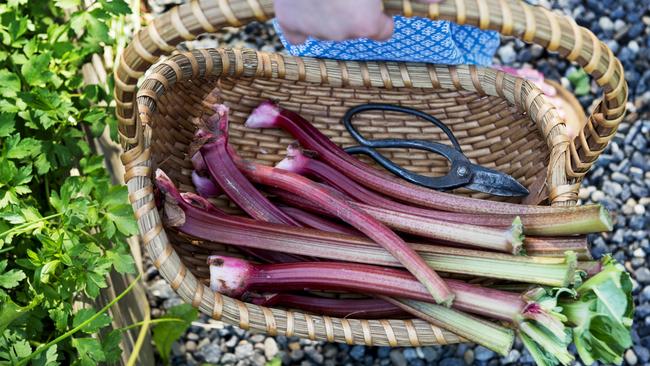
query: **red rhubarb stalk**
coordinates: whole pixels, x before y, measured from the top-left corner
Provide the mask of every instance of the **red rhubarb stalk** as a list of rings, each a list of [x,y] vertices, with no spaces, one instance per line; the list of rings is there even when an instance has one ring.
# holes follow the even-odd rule
[[[523,215],[533,213],[573,213],[582,209],[580,207],[562,208],[514,204],[470,198],[423,188],[404,181],[373,168],[348,154],[297,113],[282,108],[269,101],[261,103],[251,114],[246,122],[246,126],[252,128],[282,128],[298,140],[303,147],[317,152],[320,158],[331,166],[334,166],[350,178],[374,190],[403,201],[440,210],[457,212]]]
[[[425,263],[423,259],[402,240],[398,235],[368,214],[353,207],[346,201],[336,196],[308,179],[301,176],[278,169],[236,159],[237,165],[244,174],[256,183],[269,186],[274,186],[288,191],[321,206],[334,214],[343,221],[348,223],[383,247],[412,273],[427,289],[437,303],[449,305],[453,302],[453,295],[438,275]]]
[[[161,192],[166,192],[165,209],[165,222],[171,226],[177,226],[179,230],[186,234],[205,241],[204,246],[211,241],[255,249],[270,249],[284,253],[343,261],[400,267],[401,263],[384,249],[379,247],[372,241],[364,237],[342,235],[315,230],[261,222],[245,218],[216,213],[205,209],[203,204],[199,204],[195,207],[192,200],[185,201],[173,184],[162,172],[158,170],[156,183]],[[431,268],[439,271],[563,287],[573,283],[576,277],[575,270],[575,259],[569,256],[565,259],[515,256],[464,249],[434,246],[427,244],[408,244],[411,248],[419,253]]]
[[[342,291],[407,298],[431,303],[431,297],[425,287],[406,271],[369,265],[334,262],[310,262],[283,264],[255,265],[239,258],[219,256],[211,256],[209,260],[211,275],[211,288],[219,293],[238,298],[250,291],[270,291],[277,292],[315,290]],[[513,321],[527,305],[518,294],[466,284],[459,280],[445,279],[446,283],[456,296],[452,306],[457,309],[502,320]]]
[[[261,221],[286,224],[300,227],[300,224],[280,210],[255,188],[237,168],[228,152],[228,136],[227,132],[228,122],[228,108],[223,105],[216,105],[212,108],[217,112],[208,118],[206,122],[209,131],[201,130],[203,143],[200,149],[201,154],[212,178],[216,181],[230,199],[253,218]]]
[[[381,319],[390,318],[403,318],[408,314],[400,308],[382,299],[349,299],[329,298],[292,294],[280,293],[253,298],[251,302],[258,305],[270,307],[281,306],[286,308],[299,309],[313,313],[336,317],[347,318]]]
[[[344,291],[393,297],[401,301],[417,300],[423,302],[431,302],[428,290],[408,272],[394,269],[368,265],[328,262],[255,265],[238,258],[219,256],[210,256],[207,261],[210,266],[210,282],[212,290],[234,297],[240,297],[249,291],[270,291],[277,292],[301,290],[319,290]],[[456,280],[446,279],[447,285],[455,293],[454,309],[508,322],[514,325],[525,335],[538,337],[534,340],[540,346],[553,351],[563,364],[574,359],[566,349],[570,341],[562,320],[565,319],[554,312],[555,305],[548,308],[543,307],[537,300],[552,301],[553,297],[546,296],[546,291],[540,288],[532,290],[523,295],[469,284]]]
[[[208,177],[200,175],[197,171],[192,171],[191,176],[192,182],[194,186],[197,193],[201,196],[207,198],[212,198],[217,197],[223,193],[223,190],[218,186]]]
[[[369,206],[394,212],[401,213],[457,223],[501,228],[508,229],[517,216],[508,214],[499,214],[459,213],[443,211],[409,205],[388,199],[364,187],[333,167],[309,156],[295,143],[287,147],[287,156],[275,166],[298,174],[315,177],[343,192],[355,201]],[[550,214],[528,214],[524,216],[523,221],[524,234],[551,235],[567,235],[580,234],[610,230],[608,222],[601,219],[603,207],[593,205],[591,209],[582,210],[579,214],[573,214],[568,225],[562,215]]]
[[[357,236],[361,233],[349,227],[332,221],[322,217],[294,207],[286,206],[278,206],[282,211],[305,226],[322,231]]]

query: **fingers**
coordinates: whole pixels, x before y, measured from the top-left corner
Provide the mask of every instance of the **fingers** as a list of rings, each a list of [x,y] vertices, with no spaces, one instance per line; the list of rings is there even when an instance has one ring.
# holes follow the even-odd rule
[[[372,34],[367,35],[368,38],[379,41],[385,41],[391,38],[394,30],[394,25],[393,18],[384,14],[382,14],[378,21],[375,25],[375,28]]]
[[[287,41],[291,44],[294,45],[298,45],[303,43],[307,40],[307,36],[302,33],[289,30],[285,30],[283,29],[284,36]]]

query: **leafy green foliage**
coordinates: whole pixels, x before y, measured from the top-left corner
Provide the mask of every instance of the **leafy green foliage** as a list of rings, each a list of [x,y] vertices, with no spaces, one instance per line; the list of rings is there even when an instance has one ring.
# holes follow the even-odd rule
[[[180,336],[184,334],[187,329],[191,324],[191,322],[197,319],[198,311],[189,304],[182,304],[170,308],[166,315],[165,315],[159,319],[177,319],[181,321],[162,322],[156,325],[153,329],[153,340],[158,351],[165,364],[169,364],[169,358],[173,342],[177,340]]]
[[[579,96],[586,95],[590,93],[590,82],[589,75],[581,68],[568,75],[568,79],[572,85],[574,89],[575,94]]]
[[[578,352],[584,364],[591,364],[597,361],[607,364],[621,364],[626,349],[632,346],[631,331],[634,307],[632,296],[632,282],[624,267],[613,259],[607,256],[603,260],[603,270],[583,283],[577,290],[579,297],[576,301],[562,301],[563,312],[573,326],[573,338]]]
[[[94,335],[112,322],[107,314],[99,315],[71,336],[46,349],[42,346],[83,323],[97,313],[95,309],[73,310],[74,301],[95,298],[106,285],[106,275],[113,270],[123,273],[134,272],[135,268],[125,238],[136,233],[137,229],[124,187],[114,187],[103,165],[103,158],[94,154],[88,138],[99,136],[106,126],[116,126],[113,109],[102,106],[109,105],[112,97],[106,86],[83,86],[80,68],[92,55],[115,42],[109,34],[109,24],[115,16],[129,13],[129,6],[122,0],[100,0],[84,9],[80,0],[33,1],[11,0],[0,5],[0,363],[19,363],[32,355],[31,363],[37,365],[114,363],[119,357],[120,331],[114,331],[100,338]]]

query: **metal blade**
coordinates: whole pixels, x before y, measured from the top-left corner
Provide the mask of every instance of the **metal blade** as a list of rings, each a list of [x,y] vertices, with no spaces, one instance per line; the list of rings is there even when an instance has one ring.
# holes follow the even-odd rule
[[[529,194],[528,190],[516,180],[507,174],[503,173],[476,165],[473,165],[473,180],[463,187],[466,188],[498,196],[514,197],[525,196]]]

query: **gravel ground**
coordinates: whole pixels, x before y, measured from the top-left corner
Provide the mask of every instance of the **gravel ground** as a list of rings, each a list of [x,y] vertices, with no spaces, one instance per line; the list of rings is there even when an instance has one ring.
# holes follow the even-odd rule
[[[629,112],[609,146],[584,181],[579,195],[582,202],[600,202],[617,214],[614,232],[590,237],[595,258],[610,252],[633,274],[637,309],[633,331],[634,347],[626,352],[624,365],[650,365],[650,272],[647,261],[650,250],[650,237],[647,230],[650,224],[650,96],[650,0],[625,1],[619,0],[557,0],[553,1],[529,1],[558,9],[572,16],[579,24],[589,28],[614,51],[624,65],[630,92]],[[272,360],[287,365],[437,365],[441,366],[531,364],[532,359],[519,342],[507,357],[501,357],[482,347],[465,344],[441,347],[401,348],[351,346],[291,338],[256,335],[202,316],[173,347],[173,365],[215,364],[228,365],[263,365]],[[564,86],[571,88],[566,76],[575,70],[573,66],[547,53],[540,47],[526,45],[518,41],[504,39],[495,62],[517,66],[529,64],[541,71],[549,78],[561,81]],[[272,51],[282,50],[277,38],[268,24],[251,24],[241,31],[227,30],[216,36],[205,36],[185,47],[214,47],[219,39],[231,46],[241,46]],[[150,264],[147,276],[150,302],[154,318],[181,301]],[[153,12],[162,12],[181,0],[148,0]],[[596,84],[592,82],[592,93],[579,99],[588,112],[599,93]]]

